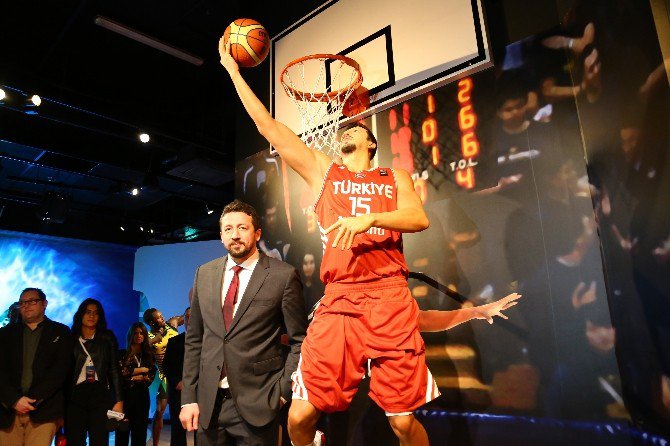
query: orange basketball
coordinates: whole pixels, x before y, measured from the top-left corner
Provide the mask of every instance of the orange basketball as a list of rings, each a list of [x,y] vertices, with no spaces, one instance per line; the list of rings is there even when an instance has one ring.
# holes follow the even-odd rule
[[[223,38],[226,44],[230,38],[231,44],[231,55],[241,67],[251,67],[259,65],[267,56],[270,48],[270,41],[269,36],[265,28],[258,22],[252,19],[241,18],[234,21],[226,28]]]

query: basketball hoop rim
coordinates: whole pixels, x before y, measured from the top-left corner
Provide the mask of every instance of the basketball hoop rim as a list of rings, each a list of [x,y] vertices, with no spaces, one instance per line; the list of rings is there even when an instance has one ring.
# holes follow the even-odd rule
[[[353,59],[346,56],[333,54],[321,53],[304,56],[296,59],[288,63],[281,72],[280,81],[287,93],[297,100],[301,100],[311,102],[320,102],[325,98],[332,100],[350,91],[354,91],[360,87],[363,81],[362,73],[359,64]],[[300,63],[310,60],[315,60],[317,59],[333,59],[341,61],[355,70],[357,74],[355,79],[348,86],[334,91],[321,93],[310,93],[299,90],[292,87],[286,82],[284,78],[290,68]]]

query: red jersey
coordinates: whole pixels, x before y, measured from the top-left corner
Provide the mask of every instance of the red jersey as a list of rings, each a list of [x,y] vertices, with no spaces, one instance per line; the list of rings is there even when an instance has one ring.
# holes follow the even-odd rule
[[[408,270],[402,251],[402,233],[372,226],[366,233],[357,234],[350,250],[331,247],[337,231],[325,234],[324,230],[343,217],[392,211],[397,209],[397,187],[393,170],[388,168],[378,168],[356,173],[348,170],[346,166],[332,163],[324,178],[321,191],[315,203],[314,208],[319,224],[324,251],[320,274],[323,283],[361,283],[373,281],[388,277],[407,277]]]

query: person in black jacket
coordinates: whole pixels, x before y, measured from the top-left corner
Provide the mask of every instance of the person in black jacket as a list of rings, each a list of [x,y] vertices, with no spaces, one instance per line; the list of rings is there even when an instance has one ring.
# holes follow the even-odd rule
[[[45,292],[37,288],[26,288],[21,294],[18,304],[23,323],[14,323],[0,329],[0,344],[3,350],[0,366],[0,445],[23,446],[47,446],[51,444],[64,412],[63,389],[69,368],[72,345],[69,329],[64,325],[51,320],[44,315],[47,303]]]
[[[169,339],[167,344],[166,351],[163,362],[163,369],[167,379],[168,405],[170,409],[170,419],[171,427],[170,446],[186,446],[186,431],[183,427],[179,419],[181,404],[182,376],[184,355],[185,333],[182,333]],[[186,330],[188,330],[190,315],[190,306],[184,311],[184,325]]]
[[[74,316],[71,333],[74,340],[72,378],[71,383],[72,387],[67,405],[65,423],[68,446],[84,446],[86,442],[86,433],[89,437],[89,446],[108,446],[109,436],[106,426],[108,409],[123,413],[123,401],[117,355],[118,345],[114,333],[108,330],[103,308],[100,302],[94,299],[88,298],[82,302]]]
[[[123,385],[125,414],[129,422],[129,430],[120,429],[116,431],[115,440],[115,446],[127,446],[129,441],[132,446],[145,446],[147,441],[147,429],[150,405],[149,388],[155,377],[157,369],[153,353],[149,344],[147,330],[143,322],[135,322],[129,329],[127,335],[127,349],[121,353],[119,361]]]

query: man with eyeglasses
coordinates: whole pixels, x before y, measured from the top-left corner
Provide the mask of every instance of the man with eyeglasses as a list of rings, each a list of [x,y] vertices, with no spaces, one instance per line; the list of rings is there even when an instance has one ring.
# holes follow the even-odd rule
[[[18,303],[22,322],[8,325],[0,330],[0,345],[3,350],[3,358],[0,362],[0,445],[23,446],[47,446],[51,444],[64,413],[63,389],[71,360],[73,348],[70,333],[67,326],[51,320],[44,315],[48,303],[44,292],[37,288],[27,288],[22,291]]]

